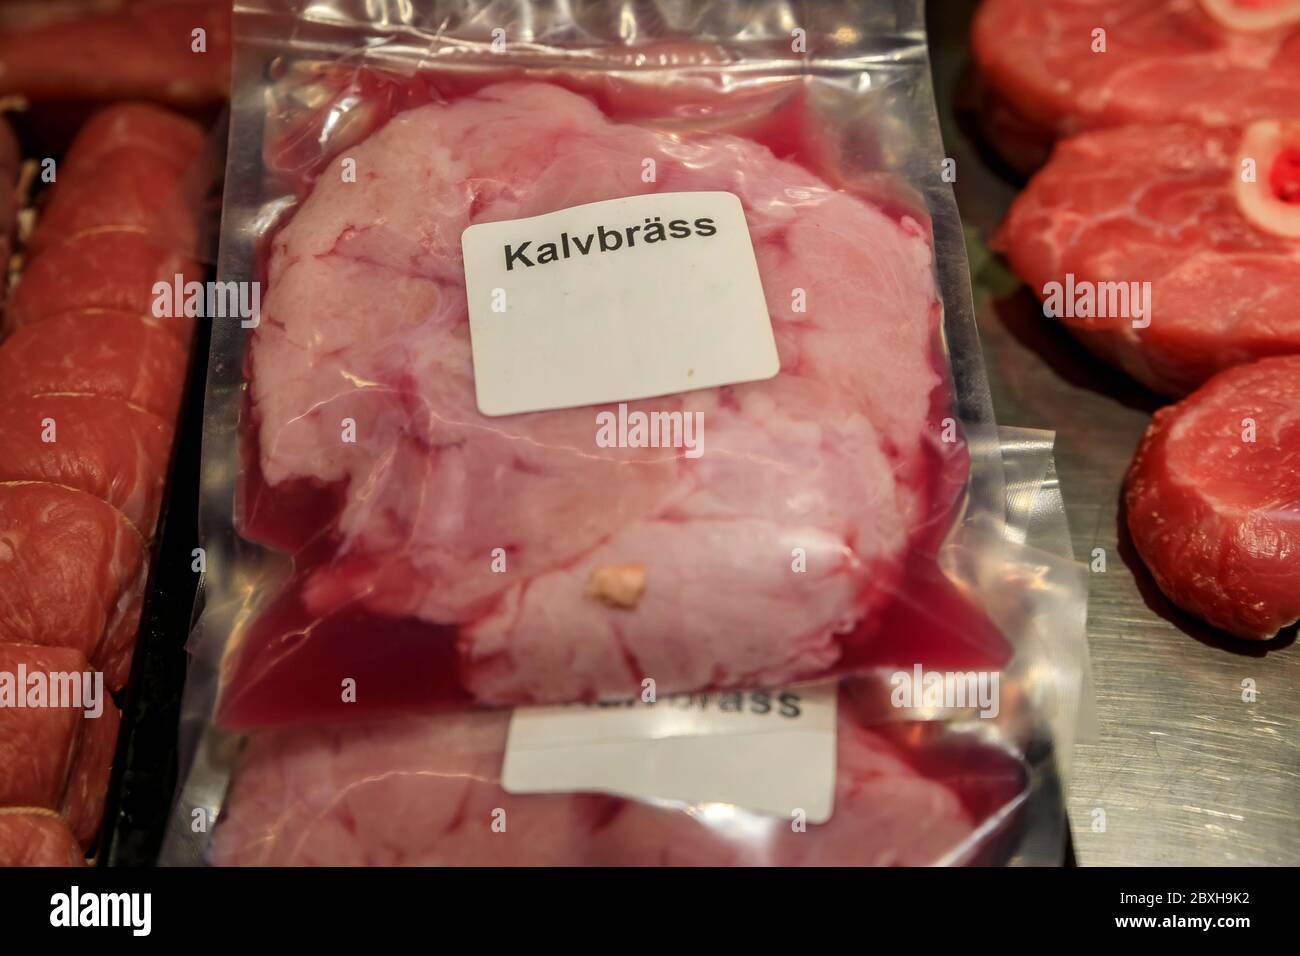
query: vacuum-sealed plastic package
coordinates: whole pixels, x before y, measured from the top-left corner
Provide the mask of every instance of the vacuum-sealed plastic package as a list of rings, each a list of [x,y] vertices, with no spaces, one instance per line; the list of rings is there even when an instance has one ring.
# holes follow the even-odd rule
[[[1011,660],[1002,641],[979,645],[936,634],[920,656],[902,652],[871,675],[835,682],[661,698],[653,706],[635,701],[551,708],[503,709],[263,730],[234,736],[210,730],[203,737],[169,833],[163,862],[227,865],[957,865],[1059,863],[1064,852],[1063,781],[1076,721],[1086,733],[1086,657],[1083,653],[1083,570],[1067,556],[1069,540],[1051,468],[1051,434],[1003,429],[1000,443],[1007,463],[1005,546],[1020,559],[974,584],[1003,629],[1025,643]],[[1001,676],[992,695],[955,711],[918,699],[898,701],[899,680],[917,669]],[[589,785],[572,786],[575,757],[584,750],[600,767],[579,767]],[[708,775],[691,756],[701,748],[721,768]],[[779,813],[775,793],[790,797],[800,805]],[[828,804],[819,814],[813,805],[820,786]],[[828,759],[805,759],[822,747]],[[656,709],[664,719],[644,721]]]
[[[234,98],[219,280],[254,287],[261,306],[250,320],[215,324],[205,416],[202,537],[207,568],[186,704],[191,764],[164,860],[239,863],[473,862],[671,862],[682,808],[731,807],[737,833],[686,862],[975,862],[992,845],[985,836],[1059,785],[1083,682],[1081,589],[1069,554],[1030,547],[1015,520],[972,318],[962,238],[933,110],[919,3],[888,0],[823,4],[397,4],[254,2],[236,4]],[[680,699],[716,704],[848,675],[837,702],[819,709],[824,814],[809,817],[825,848],[747,837],[748,796],[716,798],[630,784],[580,782],[590,753],[575,755],[572,791],[544,793],[505,778],[534,704],[602,708]],[[339,839],[330,797],[351,780],[368,807],[521,801],[504,815],[556,839],[529,852],[429,836],[428,813]],[[965,732],[927,702],[893,703],[889,677],[918,667],[1001,675],[1000,701]],[[950,777],[956,752],[1000,782],[972,796]],[[840,860],[829,830],[858,823],[879,841]],[[425,783],[471,771],[478,782],[464,794],[421,792]],[[1027,497],[1038,501],[1051,442],[1034,444]],[[215,840],[187,823],[200,809],[220,819]],[[638,821],[626,837],[594,838],[616,817]],[[707,745],[714,730],[692,722],[677,735]],[[1048,742],[1049,758],[1025,759],[1029,741]],[[469,708],[524,706],[514,717]],[[363,784],[384,763],[389,783]]]
[[[249,439],[257,446],[257,476],[244,484],[243,530],[254,539],[317,551],[296,574],[296,610],[313,622],[344,611],[409,622],[445,654],[457,691],[477,703],[508,705],[628,696],[650,678],[665,693],[802,679],[844,669],[872,635],[878,614],[904,584],[908,552],[930,546],[965,478],[965,449],[940,437],[950,404],[940,371],[938,295],[926,227],[916,218],[837,191],[753,141],[723,134],[684,135],[613,120],[589,99],[548,82],[495,83],[451,100],[401,111],[348,152],[358,179],[323,173],[270,247],[265,302],[249,345]],[[281,636],[255,633],[237,678],[257,681],[270,665],[255,643],[269,640],[284,667],[325,654],[335,667],[373,639],[353,631],[337,643],[317,634],[285,657]],[[467,303],[469,226],[509,220],[485,267],[508,265]],[[514,301],[500,314],[488,310],[482,324],[551,322],[535,343],[511,325],[500,343],[476,327],[473,298],[497,288]],[[484,414],[484,377],[503,376],[498,400],[510,408],[604,396],[618,402],[496,416]],[[589,212],[595,227],[542,224],[545,213],[628,196],[659,200]],[[295,506],[323,487],[336,496],[326,541]],[[758,321],[705,332],[696,320],[731,326],[719,310],[744,310],[742,285],[751,278]],[[729,275],[700,268],[696,257],[715,254],[726,271],[734,240],[750,265]],[[698,302],[708,315],[651,325],[624,299],[639,298],[656,312],[682,318]],[[723,379],[720,386],[633,401],[677,376],[686,384]],[[607,381],[553,394],[552,375],[571,385],[592,361],[592,377],[626,363]],[[609,269],[618,288],[580,305],[580,290]],[[565,318],[577,323],[571,351],[556,342]],[[495,287],[515,270],[534,270],[514,288]],[[515,319],[527,297],[554,299]],[[861,356],[883,360],[875,375],[862,375]],[[493,371],[491,346],[515,353]],[[657,347],[667,368],[650,369]],[[764,380],[732,384],[754,370]]]
[[[256,210],[228,200],[224,256],[262,290],[256,327],[231,330],[242,367],[237,525],[241,538],[293,559],[283,583],[255,585],[228,662],[219,719],[234,728],[460,704],[512,705],[612,698],[640,693],[647,680],[662,694],[808,679],[861,670],[893,604],[948,586],[936,558],[949,529],[989,506],[971,497],[969,430],[982,424],[961,409],[946,350],[928,189],[944,186],[932,119],[910,102],[925,66],[919,46],[908,64],[864,22],[855,49],[801,52],[807,36],[785,32],[731,46],[666,35],[631,48],[590,38],[558,15],[542,38],[493,52],[494,38],[425,33],[420,10],[404,31],[336,11],[345,25],[304,7],[290,59],[272,42],[287,6],[243,9],[241,70],[274,68],[256,108],[235,112],[235,163],[257,145]],[[486,286],[469,291],[462,243],[486,224],[505,224],[483,251]],[[900,10],[848,4],[839,15],[885,15],[898,30]],[[371,35],[359,57],[320,57]],[[340,701],[341,680],[358,686],[357,701]]]
[[[445,715],[422,720],[281,731],[255,736],[236,776],[213,844],[213,861],[220,865],[921,865],[992,862],[1005,848],[1028,778],[1022,763],[1006,751],[921,724],[871,729],[858,723],[851,698],[841,705],[837,741],[834,816],[804,833],[784,819],[716,802],[691,807],[584,792],[513,795],[499,781],[509,715],[502,711]],[[764,706],[765,694],[736,692],[742,706]],[[917,756],[930,759],[919,768],[908,760]],[[702,707],[699,697],[676,706]],[[797,693],[785,692],[786,702],[801,700]]]

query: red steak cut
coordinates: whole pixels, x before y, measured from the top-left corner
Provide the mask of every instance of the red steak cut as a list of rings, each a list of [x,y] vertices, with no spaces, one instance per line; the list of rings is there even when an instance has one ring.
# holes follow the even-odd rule
[[[92,701],[56,701],[47,697],[36,706],[0,706],[0,807],[41,808],[60,811],[83,846],[89,846],[99,831],[121,714],[107,692],[107,681],[97,715],[88,714]],[[40,676],[42,685],[58,684],[66,690],[63,675],[83,675],[91,670],[84,654],[71,648],[0,643],[0,671],[16,682],[21,673]]]
[[[197,159],[203,146],[203,134],[195,123],[147,104],[123,103],[101,110],[84,126],[58,167],[57,186],[49,192],[25,251],[29,261],[59,244],[74,246],[55,257],[94,256],[94,244],[77,249],[80,240],[97,234],[128,243],[121,248],[118,281],[131,282],[133,260],[148,256],[145,239],[157,247],[156,257],[169,250],[193,255],[198,232],[193,210],[200,199]],[[56,313],[70,307],[104,306],[103,301],[41,301],[24,305],[21,298],[18,322]],[[38,275],[37,291],[44,300],[50,286]],[[157,277],[172,280],[174,273],[163,273]],[[170,267],[164,259],[159,269]]]
[[[89,494],[58,485],[40,482],[0,482],[0,642],[74,648],[96,663],[101,641],[127,611],[143,586],[144,549],[141,535],[116,509]]]
[[[1300,355],[1266,359],[1222,372],[1181,403],[1159,410],[1140,445],[1128,476],[1125,497],[1128,525],[1138,551],[1163,591],[1175,604],[1231,634],[1248,639],[1268,639],[1300,617]]]
[[[22,808],[0,808],[0,867],[65,866],[85,866],[81,848],[65,822],[54,813]]]
[[[195,249],[197,228],[192,211],[192,200],[183,181],[184,169],[177,169],[167,158],[150,148],[124,147],[106,154],[81,170],[64,170],[26,247],[29,258],[67,238],[96,230],[137,230],[162,246],[183,250]]]
[[[43,394],[76,393],[123,400],[172,423],[180,405],[186,372],[187,354],[163,321],[119,313],[88,315],[69,313],[24,326],[0,342],[0,400]]]
[[[65,787],[60,807],[60,812],[83,847],[90,848],[98,834],[103,820],[121,716],[118,708],[111,698],[104,702],[104,710],[100,717],[83,719],[75,759]],[[115,687],[105,673],[105,690]]]
[[[1300,4],[1284,0],[984,0],[977,12],[972,31],[972,53],[994,97],[992,120],[996,126],[1024,137],[1035,129],[1050,138],[1102,126],[1180,122],[1211,127],[1238,125],[1259,119],[1300,119]],[[1105,52],[1094,52],[1095,30],[1104,30]],[[1273,14],[1252,22],[1250,12]],[[1036,157],[1020,157],[1034,166]]]
[[[75,758],[81,727],[85,718],[82,711],[73,708],[0,706],[0,806],[27,806],[54,809],[59,807]],[[84,655],[76,649],[0,643],[0,671],[16,682],[20,664],[30,673],[83,673],[89,666]]]
[[[203,274],[188,252],[176,246],[171,236],[140,232],[131,227],[81,231],[41,249],[27,264],[12,293],[7,310],[7,323],[15,328],[74,312],[92,310],[119,311],[141,316],[152,316],[155,297],[153,289],[156,282],[173,283],[177,273],[191,280]],[[189,324],[185,318],[165,317],[160,322]]]
[[[148,105],[127,103],[102,110],[84,126],[59,168],[59,175],[27,246],[27,262],[6,310],[6,325],[11,330],[52,318],[70,316],[92,323],[124,314],[136,317],[153,316],[155,282],[166,282],[170,288],[179,273],[185,279],[200,279],[203,273],[195,262],[197,227],[194,213],[200,181],[196,161],[203,144],[202,133],[193,122]],[[167,316],[161,324],[184,344],[189,340],[193,319]]]
[[[497,704],[627,695],[652,676],[661,691],[779,681],[825,673],[840,664],[851,632],[896,594],[909,545],[947,511],[952,498],[936,491],[936,471],[961,481],[966,461],[960,445],[939,442],[946,402],[937,337],[940,312],[927,225],[918,215],[839,192],[754,142],[730,136],[668,134],[643,125],[613,122],[588,99],[549,84],[493,85],[473,95],[402,112],[348,154],[358,166],[356,183],[328,170],[271,245],[263,319],[251,346],[250,374],[256,460],[243,496],[243,530],[255,538],[284,542],[329,538],[329,553],[304,572],[301,596],[309,619],[358,606],[385,618],[419,621],[454,654],[459,681],[475,700]],[[776,379],[630,403],[629,411],[703,413],[709,448],[697,461],[677,451],[596,447],[594,407],[485,419],[476,408],[459,237],[469,224],[533,216],[585,203],[642,193],[730,191],[743,203],[783,369]],[[309,509],[262,505],[267,488],[283,503],[331,489],[339,505],[329,525],[319,510],[289,530],[284,523]],[[631,568],[644,585],[630,605],[601,599],[601,583]],[[386,627],[355,633],[351,653],[368,661],[383,653]],[[301,636],[273,636],[281,664],[312,642],[309,628]],[[355,443],[339,440],[344,418],[358,423]],[[509,556],[507,573],[492,571],[495,548]],[[655,182],[642,180],[647,157],[658,164]],[[795,552],[806,554],[806,573],[791,573]],[[794,307],[796,288],[807,295],[807,312]]]
[[[104,157],[123,148],[149,151],[165,161],[176,172],[186,171],[203,149],[204,133],[199,125],[170,111],[147,103],[133,102],[120,102],[99,110],[83,124],[59,165],[60,182],[66,182],[68,177],[92,173]]]
[[[104,672],[107,685],[115,690],[124,687],[129,677],[136,637],[139,630],[144,598],[144,594],[136,594],[114,627],[106,634],[99,653],[97,662]]]
[[[1061,321],[1092,350],[1159,393],[1183,395],[1221,369],[1262,356],[1300,352],[1300,228],[1300,205],[1273,194],[1286,188],[1286,135],[1260,135],[1276,124],[1254,124],[1245,134],[1233,128],[1213,131],[1182,125],[1119,128],[1083,134],[1059,143],[1051,159],[1016,200],[996,240],[1016,272],[1042,297],[1050,282],[1101,289],[1103,283],[1150,283],[1149,315],[1136,322],[1128,316],[1061,315]],[[1242,161],[1248,158],[1256,162],[1256,183],[1241,183]]]
[[[750,814],[739,808],[644,803],[596,794],[508,794],[497,784],[510,714],[499,712],[448,715],[422,720],[271,732],[255,735],[238,768],[214,837],[213,862],[220,865],[534,865],[538,866],[739,865],[922,865],[969,862],[979,856],[975,829],[1016,800],[1023,782],[1017,765],[970,754],[961,760],[947,754],[948,767],[963,767],[950,783],[931,779],[914,769],[905,751],[880,734],[859,725],[848,706],[840,704],[834,813],[828,822],[796,834],[787,819]],[[505,810],[506,832],[493,832],[494,810]]]
[[[0,404],[0,481],[46,481],[91,493],[119,509],[145,537],[152,536],[166,475],[172,428],[158,416],[119,399],[89,394],[46,394],[11,398]]]

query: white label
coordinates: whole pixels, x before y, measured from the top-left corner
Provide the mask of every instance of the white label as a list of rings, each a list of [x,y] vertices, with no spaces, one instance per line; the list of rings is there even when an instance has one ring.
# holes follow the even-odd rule
[[[600,792],[646,801],[661,800],[692,804],[720,803],[738,806],[758,813],[789,818],[800,809],[811,824],[826,822],[834,809],[837,682],[778,689],[728,693],[672,695],[653,703],[582,704],[515,709],[511,720],[502,773],[502,786],[509,793]]]
[[[635,196],[577,206],[538,217],[472,225],[462,235],[477,404],[482,414],[492,416],[627,401],[774,377],[780,363],[750,238],[739,198],[726,192],[683,192]]]

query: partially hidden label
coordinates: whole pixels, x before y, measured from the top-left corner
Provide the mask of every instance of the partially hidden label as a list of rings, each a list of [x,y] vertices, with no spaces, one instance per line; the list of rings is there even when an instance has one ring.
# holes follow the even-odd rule
[[[761,814],[793,819],[800,810],[809,824],[825,823],[833,812],[836,746],[836,682],[730,693],[673,695],[649,704],[640,701],[515,709],[511,721],[502,773],[502,786],[509,793],[601,792],[640,800],[733,805]]]
[[[582,205],[531,218],[471,225],[462,236],[477,406],[483,414],[492,416],[628,401],[773,377],[780,368],[772,328],[742,207],[737,196],[722,191],[646,194]]]

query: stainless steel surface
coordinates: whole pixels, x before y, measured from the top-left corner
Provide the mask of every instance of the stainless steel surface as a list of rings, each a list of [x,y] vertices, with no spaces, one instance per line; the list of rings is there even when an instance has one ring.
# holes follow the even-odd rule
[[[1067,334],[1043,317],[1035,297],[1009,277],[984,244],[1017,190],[1016,181],[983,153],[975,133],[953,107],[972,83],[965,42],[972,4],[966,0],[933,0],[929,18],[936,79],[948,153],[957,160],[957,193],[968,235],[981,335],[999,423],[1056,430],[1056,463],[1078,560],[1090,563],[1103,554],[1106,569],[1091,575],[1088,628],[1100,732],[1075,749],[1068,802],[1076,854],[1080,865],[1133,865],[1300,864],[1300,653],[1294,631],[1262,645],[1223,637],[1178,611],[1163,598],[1127,542],[1119,514],[1121,481],[1141,434],[1162,400],[1086,354]]]

